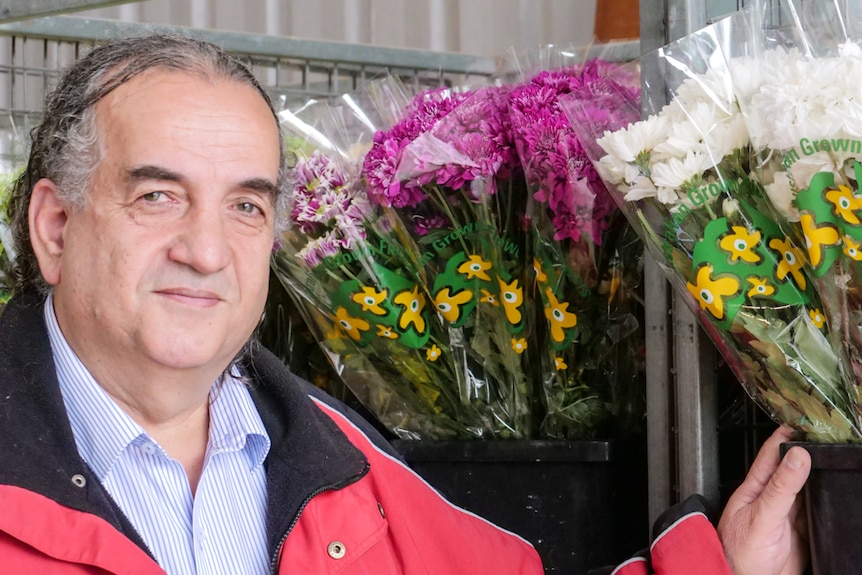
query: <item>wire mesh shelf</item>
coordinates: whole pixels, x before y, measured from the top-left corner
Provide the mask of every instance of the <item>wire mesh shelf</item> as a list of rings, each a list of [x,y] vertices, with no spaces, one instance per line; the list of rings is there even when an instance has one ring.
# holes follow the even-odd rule
[[[0,25],[0,170],[9,170],[21,162],[26,147],[27,135],[39,120],[44,100],[63,70],[86,53],[100,40],[156,32],[187,34],[214,42],[226,48],[246,63],[279,105],[288,109],[301,105],[311,99],[324,99],[355,90],[370,80],[389,74],[396,75],[408,86],[416,89],[468,83],[492,73],[495,65],[492,60],[470,56],[255,35],[59,16]]]

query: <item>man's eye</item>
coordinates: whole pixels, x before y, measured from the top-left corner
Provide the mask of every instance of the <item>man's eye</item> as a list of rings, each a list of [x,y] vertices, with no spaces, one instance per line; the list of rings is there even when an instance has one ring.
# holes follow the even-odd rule
[[[164,192],[158,191],[155,191],[144,194],[139,198],[145,201],[145,202],[154,203],[165,199],[166,195]]]
[[[256,215],[257,214],[263,214],[263,210],[255,204],[251,202],[242,202],[237,205],[237,210],[244,213]]]

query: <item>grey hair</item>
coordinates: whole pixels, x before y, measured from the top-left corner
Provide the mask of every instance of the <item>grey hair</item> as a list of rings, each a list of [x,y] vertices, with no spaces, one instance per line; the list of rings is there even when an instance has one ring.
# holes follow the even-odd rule
[[[256,90],[271,109],[282,142],[282,131],[276,110],[270,97],[252,73],[242,62],[214,44],[185,36],[155,34],[146,36],[115,40],[96,47],[68,69],[45,101],[43,121],[31,133],[31,146],[26,168],[12,185],[7,210],[17,255],[11,269],[15,293],[45,295],[50,289],[41,274],[30,240],[28,213],[33,186],[42,178],[48,178],[56,184],[60,198],[70,207],[80,209],[86,205],[88,191],[95,171],[101,160],[100,134],[96,112],[96,104],[118,87],[151,69],[163,69],[191,73],[207,78],[227,79],[248,85]],[[287,187],[285,154],[282,147],[276,197],[276,234],[283,230],[286,217]]]

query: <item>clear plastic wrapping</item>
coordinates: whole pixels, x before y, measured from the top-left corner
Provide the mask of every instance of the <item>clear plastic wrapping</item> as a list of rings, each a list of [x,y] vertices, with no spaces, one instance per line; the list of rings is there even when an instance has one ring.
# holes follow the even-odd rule
[[[788,151],[761,144],[750,122],[757,117],[771,138],[780,134],[789,126],[769,114],[800,109],[802,102],[785,99],[756,110],[754,93],[780,97],[782,90],[811,81],[789,67],[773,72],[786,86],[768,85],[763,68],[752,64],[753,59],[761,59],[761,66],[776,66],[774,49],[788,55],[795,51],[788,33],[777,46],[775,33],[759,20],[761,4],[716,23],[644,57],[641,66],[662,72],[671,101],[660,108],[641,101],[623,109],[615,108],[621,84],[613,74],[587,85],[579,96],[566,102],[567,112],[583,138],[597,169],[672,281],[697,313],[705,328],[751,396],[778,421],[788,423],[819,441],[857,441],[862,437],[856,415],[856,379],[841,368],[841,329],[824,313],[836,303],[834,294],[814,279],[810,246],[807,253],[799,230],[785,216],[789,205],[797,209],[798,199],[775,193],[775,182],[783,177],[773,161]],[[810,88],[807,95],[820,106],[826,104],[823,93]],[[821,27],[803,27],[806,37],[825,33]],[[609,101],[602,114],[595,113],[604,95]],[[641,121],[643,103],[649,115]]]

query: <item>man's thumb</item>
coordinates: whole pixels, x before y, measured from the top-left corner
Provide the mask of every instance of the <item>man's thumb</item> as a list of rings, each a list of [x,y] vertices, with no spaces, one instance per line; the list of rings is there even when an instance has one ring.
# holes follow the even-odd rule
[[[789,514],[797,496],[802,489],[809,475],[811,467],[811,461],[810,454],[802,447],[796,446],[788,450],[777,469],[765,487],[758,500],[759,513],[766,518],[782,519]]]

